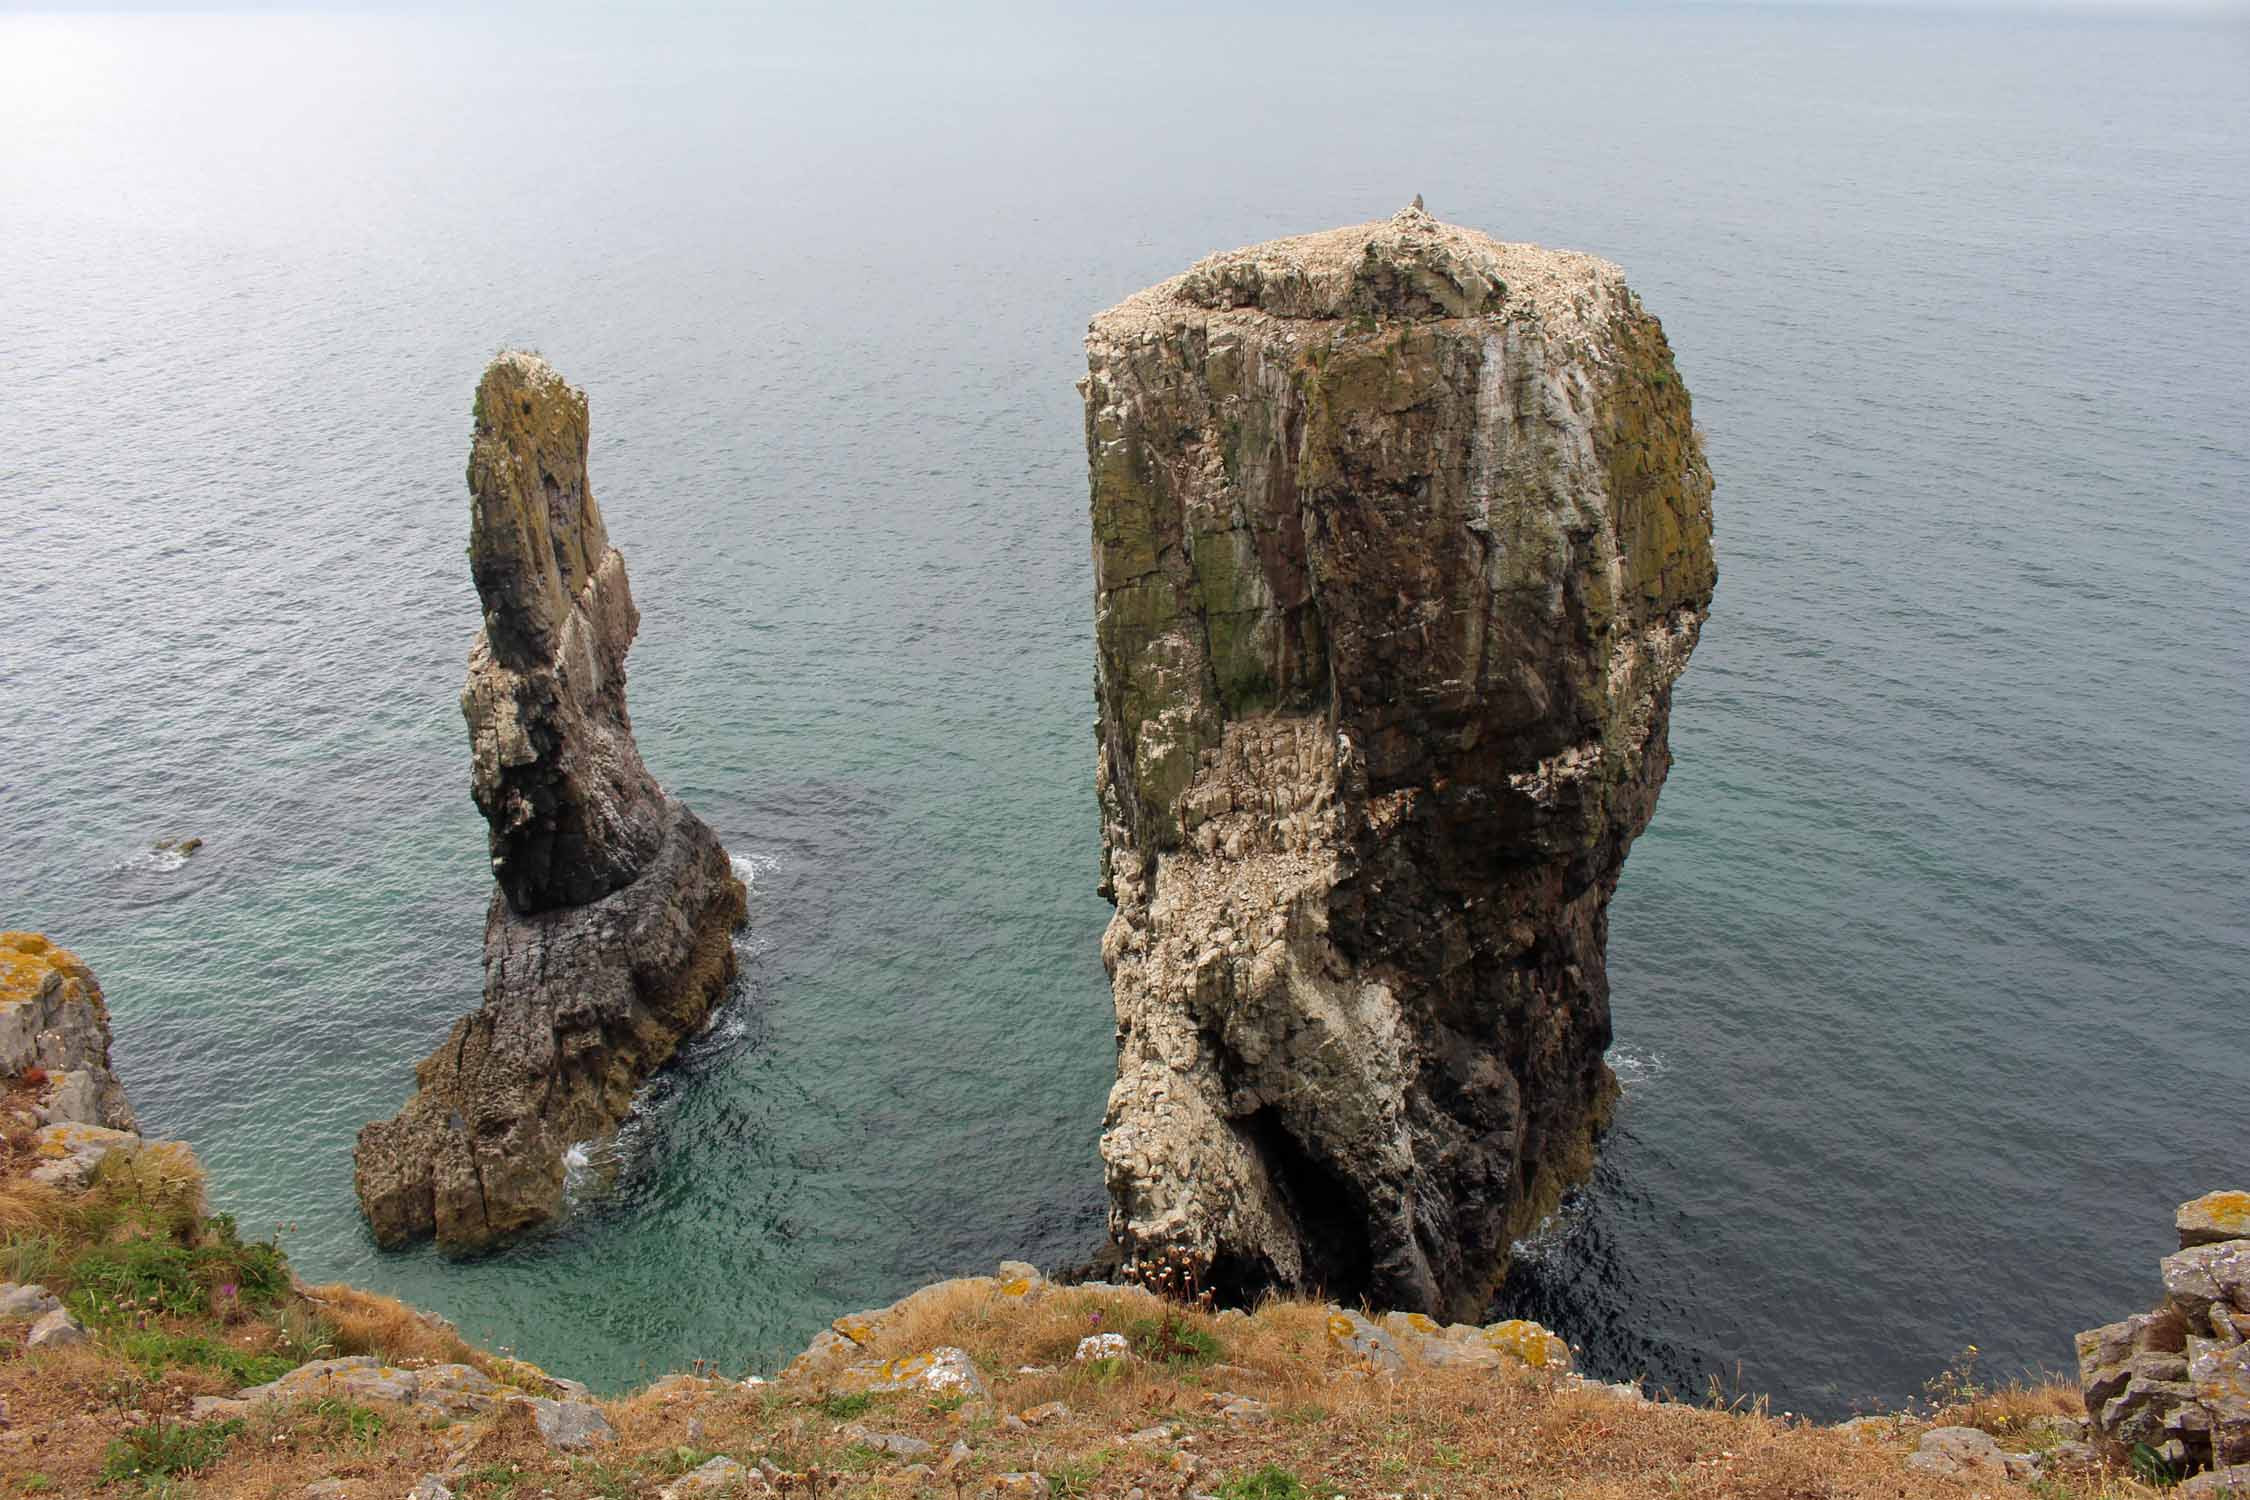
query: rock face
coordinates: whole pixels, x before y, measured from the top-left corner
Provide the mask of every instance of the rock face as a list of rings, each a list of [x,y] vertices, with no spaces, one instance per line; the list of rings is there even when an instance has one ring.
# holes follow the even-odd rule
[[[31,1180],[68,1193],[85,1189],[105,1158],[121,1148],[176,1169],[178,1179],[201,1181],[190,1152],[178,1141],[144,1141],[110,1057],[111,1035],[105,998],[91,970],[78,957],[35,932],[0,932],[0,1083],[11,1081],[26,1094],[34,1162],[26,1174]],[[8,1107],[23,1108],[19,1094]]]
[[[2077,1335],[2076,1345],[2086,1406],[2099,1439],[2117,1457],[2144,1445],[2179,1471],[2250,1464],[2250,1194],[2226,1190],[2183,1204],[2175,1217],[2182,1249],[2159,1262],[2167,1297],[2155,1310]]]
[[[486,920],[484,1000],[417,1069],[418,1092],[396,1119],[364,1127],[355,1152],[355,1188],[377,1240],[388,1247],[431,1232],[448,1247],[479,1248],[548,1219],[561,1207],[567,1148],[612,1130],[627,1113],[635,1087],[701,1025],[735,973],[731,935],[745,920],[745,892],[713,832],[651,777],[635,748],[626,708],[624,659],[639,623],[621,555],[611,545],[587,478],[588,413],[585,398],[536,356],[511,353],[496,358],[480,382],[468,477],[472,500],[471,568],[485,613],[460,701],[471,735],[473,796],[486,818],[496,887]]]
[[[78,1125],[130,1133],[136,1129],[134,1116],[110,1062],[111,1035],[105,997],[91,970],[74,955],[34,932],[0,932],[0,1078],[33,1078],[31,1107],[39,1126]]]
[[[1606,907],[1628,847],[1649,819],[1668,766],[1669,691],[1696,641],[1713,587],[1709,474],[1663,331],[1605,261],[1490,240],[1408,208],[1391,220],[1218,255],[1094,319],[1084,393],[1097,595],[1099,769],[1119,1059],[1102,1140],[1114,1232],[1128,1255],[1166,1249],[1200,1259],[1222,1292],[1276,1285],[1461,1317],[1474,1316],[1520,1232],[1590,1160],[1590,1138],[1615,1087],[1607,1069]]]

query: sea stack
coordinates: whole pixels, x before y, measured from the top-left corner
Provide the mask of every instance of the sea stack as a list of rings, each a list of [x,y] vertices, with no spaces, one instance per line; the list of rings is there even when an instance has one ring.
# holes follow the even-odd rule
[[[1222,253],[1096,317],[1084,392],[1097,602],[1098,770],[1118,1059],[1102,1140],[1114,1235],[1127,1256],[1189,1258],[1224,1296],[1278,1287],[1474,1320],[1520,1234],[1584,1171],[1611,1097],[1605,913],[1629,845],[1650,819],[1667,768],[1670,691],[1696,641],[1714,587],[1709,472],[1664,332],[1609,263],[1446,226],[1415,206],[1384,221]]]
[[[364,1127],[355,1152],[355,1189],[378,1243],[391,1247],[428,1233],[448,1248],[478,1249],[551,1218],[562,1206],[565,1151],[610,1131],[627,1115],[635,1088],[703,1023],[735,973],[732,935],[745,921],[745,890],[712,830],[652,778],[636,749],[626,708],[624,659],[640,623],[620,553],[611,546],[587,476],[587,399],[537,356],[505,352],[489,366],[478,388],[468,478],[471,500],[470,565],[484,611],[461,700],[472,743],[472,794],[487,820],[494,887],[486,921],[483,1001],[416,1070],[418,1090],[396,1118]]]

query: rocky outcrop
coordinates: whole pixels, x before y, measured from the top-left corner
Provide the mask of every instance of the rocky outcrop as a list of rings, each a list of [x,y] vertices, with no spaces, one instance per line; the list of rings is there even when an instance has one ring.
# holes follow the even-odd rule
[[[2159,1262],[2166,1298],[2155,1310],[2077,1335],[2077,1350],[2084,1401],[2098,1438],[2116,1457],[2125,1458],[2145,1447],[2177,1472],[2250,1464],[2250,1193],[2224,1190],[2180,1206],[2176,1221],[2181,1249]]]
[[[32,1163],[25,1174],[34,1182],[69,1193],[84,1189],[109,1154],[122,1149],[138,1154],[178,1180],[201,1182],[191,1154],[179,1141],[144,1141],[110,1055],[111,1033],[105,997],[89,966],[39,933],[0,932],[0,1082],[7,1086],[6,1107],[19,1113],[18,1124],[31,1126]]]
[[[1217,255],[1093,320],[1084,397],[1097,591],[1099,763],[1119,1066],[1102,1137],[1114,1232],[1127,1256],[1162,1248],[1199,1259],[1221,1291],[1280,1286],[1465,1318],[1477,1313],[1517,1233],[1589,1162],[1590,1137],[1615,1086],[1607,1071],[1606,907],[1628,847],[1649,819],[1667,768],[1670,688],[1694,644],[1713,588],[1709,474],[1664,334],[1610,264],[1440,225],[1416,206],[1391,220]]]
[[[79,958],[34,932],[0,932],[0,1078],[18,1080],[38,1126],[78,1125],[123,1132],[136,1131],[135,1118],[110,1061],[111,1034],[105,997],[91,970]]]
[[[788,1365],[781,1380],[814,1381],[844,1391],[964,1390],[984,1395],[987,1386],[968,1353],[946,1346],[887,1360],[872,1358],[869,1351],[889,1335],[920,1326],[950,1307],[983,1301],[989,1318],[1066,1297],[1085,1307],[1095,1294],[1123,1297],[1154,1315],[1182,1308],[1176,1289],[1104,1282],[1057,1285],[1025,1262],[1004,1261],[993,1276],[958,1277],[925,1285],[886,1307],[838,1316]],[[1331,1302],[1317,1308],[1326,1328],[1326,1358],[1340,1368],[1330,1379],[1395,1374],[1412,1365],[1518,1373],[1534,1371],[1573,1384],[1598,1384],[1576,1374],[1571,1347],[1536,1321],[1510,1320],[1484,1325],[1442,1325],[1423,1314],[1392,1311],[1372,1314]],[[1106,1331],[1080,1339],[1074,1360],[1162,1358],[1133,1343],[1160,1344],[1159,1322],[1134,1323],[1138,1335]],[[1243,1322],[1240,1309],[1219,1314],[1220,1327]],[[1640,1396],[1637,1387],[1605,1386],[1612,1394]]]
[[[585,398],[538,357],[510,352],[493,361],[477,391],[471,462],[471,566],[485,615],[461,699],[472,745],[472,792],[487,821],[495,889],[486,920],[484,1000],[417,1069],[418,1091],[397,1118],[365,1127],[355,1152],[355,1188],[376,1239],[388,1247],[428,1233],[448,1247],[476,1249],[540,1223],[560,1210],[568,1147],[607,1134],[627,1115],[635,1087],[704,1022],[734,974],[732,934],[745,920],[745,892],[713,832],[651,777],[636,751],[626,707],[624,660],[640,619],[587,478],[588,413]]]

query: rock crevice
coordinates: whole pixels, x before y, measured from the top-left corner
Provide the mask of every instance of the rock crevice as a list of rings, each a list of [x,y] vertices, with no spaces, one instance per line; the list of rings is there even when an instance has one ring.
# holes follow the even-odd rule
[[[745,891],[714,834],[650,775],[637,752],[626,707],[624,658],[640,623],[620,553],[612,547],[586,475],[586,399],[534,355],[502,354],[480,382],[468,478],[472,499],[471,565],[484,611],[461,701],[471,738],[473,796],[486,818],[495,889],[486,915],[484,1000],[416,1070],[418,1090],[398,1117],[363,1128],[355,1154],[355,1188],[378,1242],[392,1246],[427,1233],[456,1248],[481,1247],[542,1222],[561,1208],[567,1149],[612,1130],[628,1113],[635,1087],[703,1023],[735,973],[732,933],[745,919]]]
[[[1116,1235],[1130,1254],[1166,1248],[1201,1257],[1223,1287],[1279,1286],[1468,1317],[1500,1272],[1509,1241],[1583,1164],[1607,1094],[1606,907],[1628,846],[1649,819],[1666,770],[1670,688],[1692,649],[1713,588],[1708,470],[1662,330],[1606,262],[1491,240],[1408,209],[1391,220],[1218,255],[1093,320],[1084,383],[1097,595],[1099,770],[1119,1060],[1102,1142]]]

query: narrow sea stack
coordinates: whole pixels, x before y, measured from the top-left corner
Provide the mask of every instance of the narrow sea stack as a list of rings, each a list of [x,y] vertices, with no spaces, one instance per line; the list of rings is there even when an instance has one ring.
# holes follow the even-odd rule
[[[610,543],[587,477],[587,400],[537,356],[509,352],[494,360],[478,387],[470,462],[471,566],[484,611],[460,702],[471,734],[473,796],[487,820],[495,887],[486,920],[484,1000],[417,1069],[418,1091],[396,1118],[364,1127],[355,1152],[355,1190],[378,1242],[390,1247],[428,1233],[450,1248],[480,1248],[550,1218],[562,1205],[565,1151],[611,1130],[627,1115],[635,1087],[703,1023],[735,973],[732,933],[744,923],[746,893],[714,833],[649,774],[635,746],[626,707],[624,659],[640,623],[621,555]]]
[[[1190,1258],[1225,1295],[1276,1287],[1474,1320],[1520,1234],[1583,1172],[1615,1086],[1608,1070],[1607,906],[1629,846],[1650,818],[1667,769],[1670,692],[1696,641],[1714,587],[1709,472],[1663,329],[1606,261],[1495,240],[1433,219],[1417,205],[1389,220],[1216,255],[1093,320],[1084,382],[1097,604],[1098,770],[1119,1065],[1102,1137],[1113,1233],[1128,1256]]]

